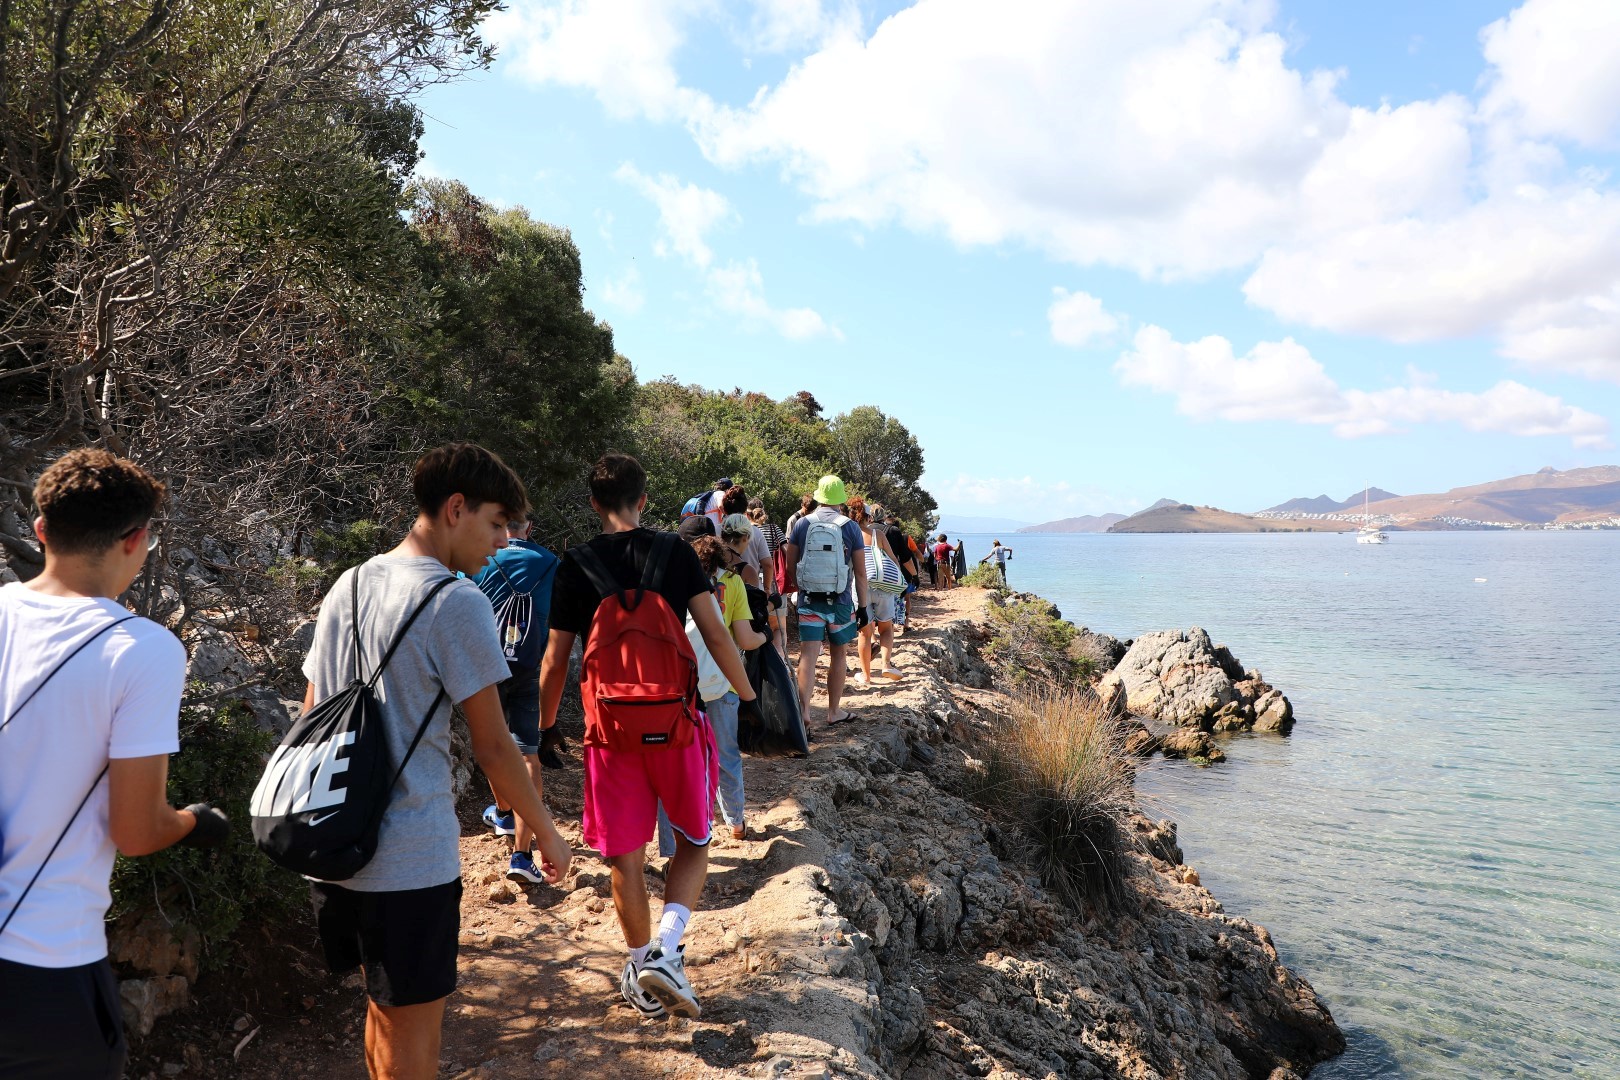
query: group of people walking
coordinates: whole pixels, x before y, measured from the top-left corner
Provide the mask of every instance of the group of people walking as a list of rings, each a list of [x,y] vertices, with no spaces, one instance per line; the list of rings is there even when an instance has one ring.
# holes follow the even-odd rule
[[[606,860],[626,952],[619,993],[642,1017],[697,1016],[701,1006],[685,971],[682,939],[704,889],[715,810],[735,840],[747,837],[738,713],[756,695],[743,656],[756,649],[788,650],[790,623],[797,627],[800,716],[809,717],[821,651],[829,652],[824,723],[843,724],[849,645],[857,645],[858,687],[904,677],[892,658],[926,559],[900,522],[826,475],[782,529],[728,477],[686,506],[678,535],[644,527],[647,475],[636,458],[608,453],[591,467],[588,487],[601,532],[559,556],[529,539],[528,499],[521,479],[491,451],[464,442],[435,449],[416,462],[411,481],[417,516],[398,547],[341,573],[321,604],[307,658],[303,716],[268,765],[253,800],[254,838],[278,863],[300,866],[286,848],[315,844],[355,800],[364,741],[377,737],[392,781],[363,813],[370,827],[353,870],[335,881],[309,875],[319,938],[333,972],[363,969],[367,996],[365,1057],[372,1076],[435,1077],[446,1001],[455,986],[462,874],[451,772],[451,715],[458,708],[494,797],[483,821],[513,843],[506,876],[525,883],[562,881],[573,855],[544,804],[544,772],[568,764],[557,721],[576,641],[581,643],[583,840]],[[173,844],[220,845],[233,826],[206,803],[175,810],[163,798],[187,660],[175,635],[118,604],[145,561],[165,486],[138,466],[101,450],[78,450],[48,468],[34,489],[45,571],[0,590],[0,1076],[16,1078],[121,1076],[125,1050],[103,926],[114,852],[141,855]],[[375,696],[380,732],[351,727],[317,744],[308,726],[360,687]],[[667,859],[661,916],[654,925],[644,871],[652,840]]]

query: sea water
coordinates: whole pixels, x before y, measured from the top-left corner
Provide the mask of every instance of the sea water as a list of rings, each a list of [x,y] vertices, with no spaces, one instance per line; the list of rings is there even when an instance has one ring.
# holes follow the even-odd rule
[[[1313,984],[1347,1034],[1350,1049],[1312,1074],[1316,1079],[1537,1077],[1620,1078],[1620,532],[1391,533],[1387,546],[1357,545],[1350,534],[1002,535],[1014,549],[1009,584],[1048,597],[1075,623],[1125,639],[1150,630],[1201,626],[1291,698],[1298,721],[1292,736],[1244,735],[1224,740],[1228,762],[1208,768],[1156,759],[1138,777],[1151,813],[1176,819],[1185,856],[1229,911],[1267,925],[1284,960]],[[988,550],[991,537],[967,536],[970,565]]]

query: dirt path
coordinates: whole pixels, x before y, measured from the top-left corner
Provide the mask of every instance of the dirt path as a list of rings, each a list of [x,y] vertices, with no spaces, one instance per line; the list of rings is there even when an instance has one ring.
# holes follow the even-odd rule
[[[642,1021],[619,997],[617,986],[626,953],[612,909],[606,866],[579,842],[580,771],[547,776],[546,799],[577,855],[563,886],[508,887],[504,880],[507,843],[488,834],[478,817],[488,793],[475,786],[461,806],[464,883],[459,989],[449,1002],[440,1075],[469,1079],[561,1076],[646,1077],[811,1076],[868,1071],[848,1048],[866,1045],[863,1033],[851,1029],[850,988],[814,960],[840,936],[836,911],[819,884],[826,842],[806,827],[804,810],[791,794],[824,755],[889,710],[915,704],[916,693],[906,682],[883,684],[845,697],[858,720],[828,740],[821,693],[812,707],[812,753],[808,759],[745,759],[750,839],[739,842],[716,836],[703,902],[686,936],[689,969],[704,1009],[701,1020]],[[359,1041],[364,999],[356,976],[343,983],[306,968],[317,960],[293,956],[309,987],[287,1007],[236,1019],[233,1031],[195,1043],[184,1054],[185,1075],[234,1076],[264,1080],[293,1076],[364,1078]],[[897,642],[896,658],[901,667],[921,669],[933,627],[978,611],[984,595],[972,589],[940,594],[925,590],[914,606],[916,628]],[[649,867],[648,891],[661,897],[663,880]],[[258,1033],[233,1061],[235,1044],[255,1029]]]

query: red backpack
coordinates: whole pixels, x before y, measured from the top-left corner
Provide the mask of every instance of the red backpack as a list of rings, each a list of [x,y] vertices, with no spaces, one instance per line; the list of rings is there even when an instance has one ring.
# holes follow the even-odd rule
[[[776,588],[777,593],[788,594],[798,591],[795,576],[795,568],[788,562],[787,553],[787,542],[785,538],[777,548],[773,556],[773,565]]]
[[[687,747],[696,733],[697,663],[693,648],[668,601],[659,593],[676,535],[659,532],[647,557],[639,589],[623,589],[588,544],[573,548],[571,555],[601,596],[585,646],[581,674],[581,693],[586,719],[584,745],[626,752],[643,752]]]

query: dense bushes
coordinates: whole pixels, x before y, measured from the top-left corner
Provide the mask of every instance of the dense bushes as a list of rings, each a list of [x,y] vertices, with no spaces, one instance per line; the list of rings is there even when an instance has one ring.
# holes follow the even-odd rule
[[[988,619],[993,633],[985,652],[1011,680],[1014,686],[1039,686],[1049,690],[1064,691],[1081,686],[1097,673],[1097,663],[1076,648],[1077,631],[1050,603],[1037,597],[1019,597],[1004,593],[994,597],[988,607]]]
[[[168,799],[177,807],[204,800],[218,805],[232,821],[230,841],[217,851],[176,846],[138,859],[117,858],[113,875],[110,919],[139,914],[155,907],[170,925],[189,924],[197,930],[203,945],[202,967],[216,970],[229,957],[229,944],[240,923],[249,916],[274,920],[308,894],[301,879],[274,866],[254,845],[250,830],[249,798],[275,738],[259,728],[245,708],[233,705],[218,708],[192,707],[182,710],[180,732],[182,752],[170,760]]]
[[[983,763],[975,782],[974,798],[998,816],[1016,823],[1031,844],[1045,885],[1076,907],[1088,902],[1110,902],[1121,895],[1129,835],[1126,823],[1134,805],[1131,765],[1117,720],[1109,715],[1095,696],[1078,691],[1043,690],[1013,696],[1006,716],[996,721],[977,749]]]

